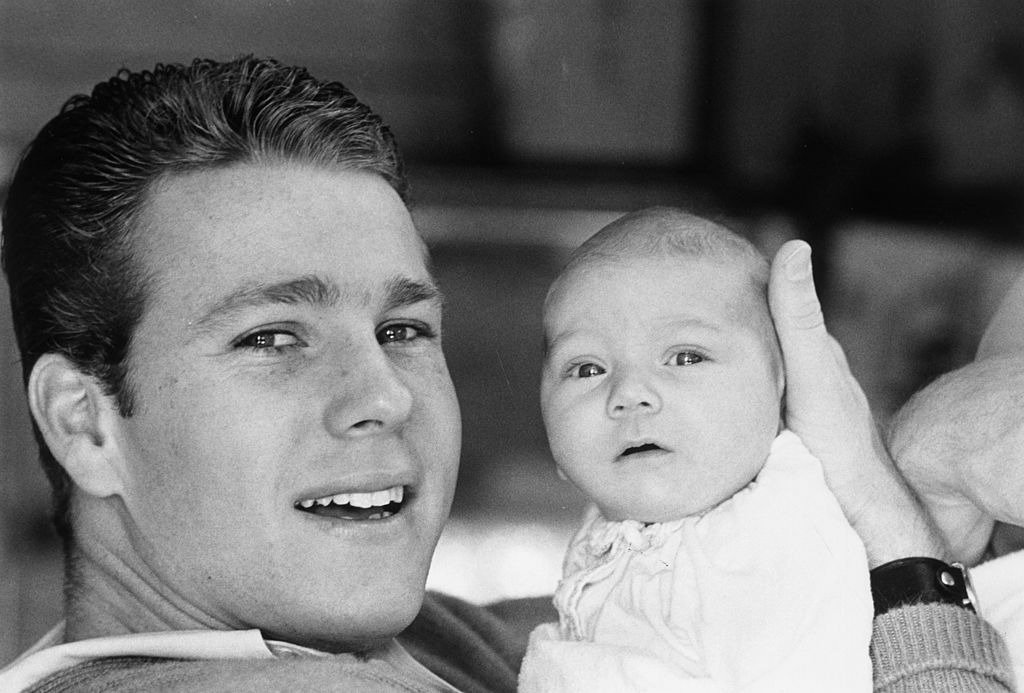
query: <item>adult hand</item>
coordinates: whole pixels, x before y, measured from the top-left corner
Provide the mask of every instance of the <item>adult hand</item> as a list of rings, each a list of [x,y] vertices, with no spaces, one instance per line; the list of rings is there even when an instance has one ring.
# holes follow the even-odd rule
[[[898,467],[926,507],[949,546],[953,556],[969,564],[977,563],[987,548],[996,520],[1013,525],[1024,525],[1024,467],[1021,463],[1024,447],[1024,353],[989,358],[944,375],[912,397],[893,419],[888,432],[889,445]]]
[[[920,504],[897,471],[884,446],[862,389],[854,378],[839,344],[827,332],[813,282],[809,245],[799,240],[784,243],[773,260],[769,285],[769,302],[783,354],[786,377],[786,423],[822,462],[826,480],[855,530],[864,542],[871,568],[899,558],[911,556],[947,557],[946,548]]]
[[[975,363],[940,377],[909,400],[893,419],[887,437],[898,466],[928,509],[952,550],[953,555],[971,564],[979,560],[989,544],[997,553],[1020,549],[1024,516],[1024,467],[1018,462],[1024,454],[1024,316],[1024,274],[1009,289],[980,342]]]

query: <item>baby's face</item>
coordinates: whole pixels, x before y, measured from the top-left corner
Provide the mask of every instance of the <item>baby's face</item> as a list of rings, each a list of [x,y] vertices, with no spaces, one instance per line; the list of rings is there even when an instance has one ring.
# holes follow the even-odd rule
[[[562,278],[548,300],[544,320],[548,349],[542,376],[541,406],[553,455],[560,468],[611,520],[667,521],[700,512],[731,496],[756,476],[779,429],[783,375],[765,331],[768,318],[764,299],[756,296],[743,269],[695,258],[625,258],[581,267]]]

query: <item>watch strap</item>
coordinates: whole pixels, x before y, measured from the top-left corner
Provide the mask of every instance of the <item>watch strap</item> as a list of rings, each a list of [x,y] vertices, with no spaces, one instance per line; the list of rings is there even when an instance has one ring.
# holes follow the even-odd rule
[[[977,612],[977,603],[966,567],[959,563],[949,564],[937,559],[924,557],[911,557],[889,562],[870,571],[870,582],[876,617],[900,606],[915,604],[944,603],[958,606]]]

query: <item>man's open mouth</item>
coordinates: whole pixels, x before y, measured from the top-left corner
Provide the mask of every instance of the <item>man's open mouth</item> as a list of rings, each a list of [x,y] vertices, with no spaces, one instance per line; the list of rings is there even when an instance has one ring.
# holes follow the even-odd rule
[[[401,510],[405,496],[405,487],[400,485],[377,491],[340,493],[321,497],[304,499],[295,503],[294,507],[298,510],[321,516],[347,520],[378,520],[390,517]]]

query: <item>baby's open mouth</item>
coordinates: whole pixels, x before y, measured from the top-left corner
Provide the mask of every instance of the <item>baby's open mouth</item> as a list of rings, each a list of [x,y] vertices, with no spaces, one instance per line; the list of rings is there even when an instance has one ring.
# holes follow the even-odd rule
[[[628,447],[620,454],[620,458],[624,458],[633,455],[651,452],[662,452],[666,450],[655,443],[645,443],[640,445]]]
[[[294,506],[298,510],[322,516],[346,520],[381,520],[392,516],[401,510],[405,496],[405,488],[400,485],[377,491],[342,493],[297,501]]]

